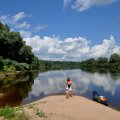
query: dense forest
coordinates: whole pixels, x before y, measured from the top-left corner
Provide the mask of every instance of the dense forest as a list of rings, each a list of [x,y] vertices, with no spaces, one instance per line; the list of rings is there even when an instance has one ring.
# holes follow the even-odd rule
[[[9,71],[16,71],[33,70],[40,70],[61,69],[74,68],[79,66],[78,63],[79,62],[68,62],[50,61],[46,61],[40,60],[33,54],[32,49],[30,46],[26,45],[25,40],[24,42],[22,37],[21,37],[19,32],[15,32],[10,30],[9,26],[0,22],[0,71],[8,72]]]
[[[109,59],[105,57],[100,57],[96,59],[93,58],[85,60],[85,61],[80,62],[80,68],[83,70],[93,72],[97,72],[95,71],[100,72],[116,72],[114,73],[120,72],[120,55],[116,53],[115,53],[111,55]]]
[[[28,70],[26,71],[35,70],[43,70],[41,71],[56,69],[71,69],[80,68],[83,70],[93,72],[97,72],[95,71],[102,72],[120,72],[120,55],[119,55],[115,53],[111,55],[109,59],[105,57],[100,57],[97,59],[93,58],[79,62],[75,62],[57,61],[47,61],[38,59],[34,54],[33,55],[32,49],[30,46],[26,45],[25,40],[24,42],[22,37],[21,37],[19,32],[15,32],[10,30],[9,26],[0,22],[0,71],[4,72],[17,71],[21,71]]]
[[[66,61],[46,61],[40,60],[39,63],[39,69],[42,70],[48,70],[61,69],[73,69],[80,68],[80,62],[76,62]]]
[[[9,26],[5,24],[2,24],[0,21],[0,70],[6,71],[7,70],[23,70],[38,69],[39,63],[39,61],[37,57],[35,56],[34,55],[31,50],[32,50],[32,48],[24,43],[26,42],[22,40],[24,39],[21,37],[19,32],[15,32],[10,30]]]

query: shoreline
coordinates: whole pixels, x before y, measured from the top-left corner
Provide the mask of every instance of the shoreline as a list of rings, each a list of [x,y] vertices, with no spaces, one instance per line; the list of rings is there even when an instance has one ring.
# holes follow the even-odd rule
[[[26,104],[24,108],[25,112],[30,116],[30,120],[34,119],[35,120],[70,120],[95,120],[93,119],[100,120],[119,120],[120,118],[120,112],[114,109],[103,105],[89,99],[81,96],[77,96],[75,95],[71,98],[70,99],[66,99],[65,95],[51,95],[37,101],[33,102],[29,104]],[[40,117],[35,114],[33,109],[36,108],[40,110],[38,111],[42,111],[45,113],[46,117]]]

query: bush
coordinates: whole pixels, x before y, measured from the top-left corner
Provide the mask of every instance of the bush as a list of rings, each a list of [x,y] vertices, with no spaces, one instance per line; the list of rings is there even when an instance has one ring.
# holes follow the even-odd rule
[[[8,66],[6,65],[3,66],[3,71],[6,72],[7,72],[8,68]]]
[[[15,68],[16,66],[16,70],[21,71],[25,70],[29,70],[29,65],[25,63],[18,63],[20,64],[16,64]]]
[[[3,64],[8,66],[11,65],[12,65],[12,61],[9,59],[4,59],[3,62]]]
[[[6,108],[1,108],[0,111],[0,116],[5,116],[3,117],[9,119],[15,116],[15,112],[14,108],[12,108],[8,106],[4,107]]]
[[[16,115],[13,120],[29,120],[29,118],[26,113],[22,111],[22,112]]]
[[[1,57],[0,59],[0,70],[2,70],[3,66],[3,61]]]
[[[27,115],[23,110],[21,111],[19,107],[18,110],[12,107],[6,106],[5,108],[1,108],[0,111],[0,117],[2,117],[2,115],[5,119],[12,120],[29,120],[29,116],[27,116]]]
[[[30,69],[29,64],[25,63],[19,63],[15,61],[13,61],[12,64],[16,69],[17,70],[19,71],[28,70]]]
[[[12,66],[9,66],[7,71],[10,72],[15,72],[16,70],[16,68],[15,67],[11,65]]]

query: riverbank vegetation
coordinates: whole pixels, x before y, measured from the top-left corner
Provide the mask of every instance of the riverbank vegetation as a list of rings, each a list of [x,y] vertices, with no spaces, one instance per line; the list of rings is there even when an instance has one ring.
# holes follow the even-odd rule
[[[115,53],[111,55],[110,58],[104,57],[100,57],[96,59],[94,58],[88,59],[84,61],[80,62],[80,68],[83,70],[93,72],[109,72],[116,73],[120,73],[120,55]]]
[[[7,106],[3,108],[0,108],[0,117],[1,117],[5,120],[29,120],[29,119],[28,115],[24,112],[22,107],[15,108]]]
[[[92,72],[104,72],[108,73],[106,72],[116,73],[120,73],[120,55],[116,53],[113,54],[109,57],[111,58],[104,57],[92,58],[79,62],[73,62],[69,61],[71,62],[66,61],[68,62],[64,61],[40,61],[39,68],[40,69],[46,70],[61,69],[81,69],[85,71]]]
[[[43,71],[57,69],[72,69],[79,68],[83,70],[94,72],[98,71],[99,72],[120,72],[120,55],[116,54],[116,53],[111,55],[110,58],[103,57],[99,57],[98,59],[93,58],[86,60],[77,62],[57,61],[47,61],[38,59],[34,54],[31,47],[27,45],[26,44],[22,37],[21,37],[19,32],[15,32],[10,30],[9,26],[0,22],[0,78],[3,76],[16,75],[17,71],[28,71],[39,70]]]
[[[24,42],[22,37],[21,37],[19,32],[15,32],[10,30],[9,26],[0,22],[0,77],[4,76],[15,75],[16,73],[16,71],[26,71],[39,70],[46,71],[44,70],[59,69],[66,69],[79,67],[78,62],[70,62],[48,61],[40,60],[33,54],[32,49],[30,46],[26,45],[25,40]]]
[[[5,106],[4,108],[0,108],[0,118],[6,120],[26,120],[33,119],[30,117],[34,114],[35,114],[35,116],[42,118],[47,118],[46,114],[45,113],[42,109],[40,109],[34,105],[37,105],[35,104],[29,104],[27,105],[15,107]],[[29,109],[30,112],[31,110],[31,114],[33,114],[31,115],[27,113]]]
[[[26,45],[25,40],[24,42],[22,37],[21,37],[19,32],[15,32],[10,30],[10,29],[7,25],[0,22],[0,72],[1,70],[0,75],[5,75],[3,74],[10,73],[8,74],[12,73],[10,72],[15,73],[15,71],[33,70],[39,69],[38,68],[39,61],[38,59],[32,52],[32,48],[30,46]]]

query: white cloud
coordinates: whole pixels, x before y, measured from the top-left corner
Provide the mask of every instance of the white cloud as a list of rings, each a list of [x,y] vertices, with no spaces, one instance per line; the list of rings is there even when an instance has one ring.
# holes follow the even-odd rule
[[[64,7],[65,7],[69,4],[70,4],[72,0],[64,0]]]
[[[105,39],[104,39],[102,44],[100,45],[96,45],[91,48],[89,54],[90,52],[89,57],[97,57],[104,56],[109,57],[112,52],[114,49],[113,47],[115,46],[115,40],[113,36],[112,37],[111,35],[109,40]],[[118,47],[116,48],[120,48],[120,47]],[[118,52],[117,50],[116,52]]]
[[[18,21],[22,19],[28,17],[26,18],[33,16],[28,14],[27,14],[24,12],[20,12],[16,14],[17,15],[12,16],[13,21],[17,22]]]
[[[9,25],[12,25],[12,27],[17,28],[29,28],[30,26],[30,25],[27,21],[23,22],[20,22],[21,19],[22,21],[22,19],[31,17],[32,15],[27,14],[24,12],[21,12],[17,13],[17,14],[13,16],[9,15],[4,15],[0,16],[0,20],[5,23]]]
[[[0,19],[4,21],[5,20],[10,16],[8,15],[2,15],[4,16],[0,16]]]
[[[26,22],[24,22],[16,26],[19,28],[29,28],[30,26],[31,25]]]
[[[27,22],[29,21],[25,21],[29,18],[33,16],[24,12],[20,12],[14,15],[4,15],[0,16],[0,21],[5,24],[8,24],[11,28],[12,29],[16,30],[17,28],[17,32],[19,29],[20,33],[23,29],[26,29],[31,28],[31,24],[29,23]],[[31,32],[35,33],[33,32],[38,32],[47,28],[49,26],[44,24],[43,25],[39,24],[37,26],[32,28],[34,30]]]
[[[3,15],[1,16],[0,17],[0,21],[2,21],[4,23],[9,24],[7,23],[12,23],[13,24],[12,20],[10,15]]]
[[[94,89],[97,88],[98,92],[101,88],[102,86],[103,91],[111,93],[111,95],[114,95],[116,92],[117,87],[120,83],[119,78],[116,81],[112,79],[111,75],[109,74],[105,74],[93,73],[95,74],[86,73],[82,71],[79,69],[80,70],[75,70],[53,71],[41,73],[38,76],[35,80],[34,85],[32,87],[32,93],[31,91],[30,95],[40,96],[41,93],[44,93],[44,95],[49,95],[49,94],[64,92],[64,88],[66,79],[69,75],[70,77],[70,78],[74,80],[73,83],[73,91],[74,93],[79,95],[83,95],[89,92],[91,95]]]
[[[33,32],[22,30],[19,31],[21,36],[24,38],[26,38],[31,37],[32,33]]]
[[[33,31],[37,32],[43,30],[47,28],[47,25],[39,25],[33,29],[35,30]]]
[[[50,37],[46,36],[42,38],[41,37],[36,35],[37,36],[31,37],[24,38],[24,39],[26,42],[26,44],[32,46],[32,50],[36,56],[37,55],[40,59],[55,60],[59,60],[64,61],[62,60],[69,61],[79,61],[85,59],[87,59],[93,57],[95,58],[100,57],[109,57],[111,54],[116,53],[120,53],[120,46],[116,46],[114,37],[112,36],[111,35],[110,39],[104,39],[102,43],[101,44],[90,47],[89,42],[87,39],[81,37],[71,38],[67,38],[61,41],[59,37]]]
[[[96,6],[107,5],[117,1],[119,0],[64,0],[64,7],[65,7],[69,5],[70,5],[72,9],[74,9],[78,11],[83,11],[88,9],[94,6]]]

